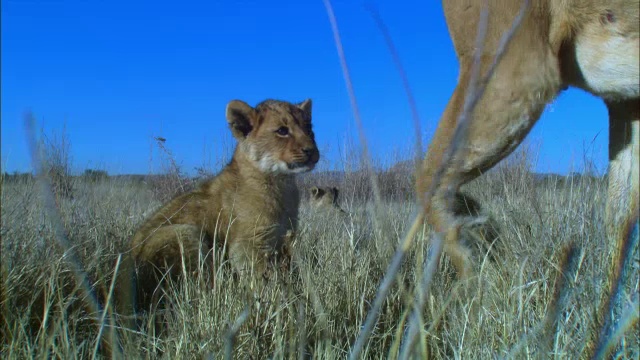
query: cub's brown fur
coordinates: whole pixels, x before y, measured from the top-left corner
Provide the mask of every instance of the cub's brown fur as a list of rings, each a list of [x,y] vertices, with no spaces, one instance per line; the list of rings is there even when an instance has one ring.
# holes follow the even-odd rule
[[[228,255],[233,266],[239,273],[251,271],[258,276],[268,277],[275,265],[287,267],[289,259],[287,244],[296,230],[300,196],[294,180],[294,174],[311,171],[319,160],[319,152],[315,142],[311,119],[312,101],[308,99],[298,104],[266,99],[254,108],[239,100],[229,102],[226,109],[226,119],[233,135],[238,142],[232,160],[217,176],[201,185],[194,191],[178,196],[158,210],[142,224],[131,240],[131,252],[137,269],[139,290],[139,306],[148,306],[151,294],[158,284],[155,276],[170,269],[174,274],[181,272],[183,265],[188,272],[196,271],[199,258],[203,259],[214,246],[226,244]]]
[[[446,232],[444,247],[462,278],[470,271],[469,250],[458,242],[459,232],[463,222],[456,214],[449,195],[458,191],[461,186],[493,167],[517,147],[539,118],[546,105],[564,88],[575,86],[603,99],[609,111],[609,186],[606,216],[610,242],[619,239],[628,225],[638,221],[639,196],[640,92],[639,40],[640,36],[640,0],[547,0],[531,1],[519,28],[515,32],[482,97],[473,111],[466,137],[453,155],[453,161],[446,165],[438,183],[433,183],[452,138],[465,98],[470,79],[481,8],[486,2],[489,14],[486,35],[480,61],[480,73],[485,74],[494,60],[503,34],[507,33],[522,5],[521,1],[503,0],[447,0],[442,2],[449,31],[460,65],[458,84],[449,101],[417,178],[417,189],[420,200],[430,198],[430,205],[425,208],[425,219],[439,232]]]
[[[312,206],[316,209],[320,209],[335,210],[343,214],[347,213],[339,206],[338,201],[339,190],[335,187],[325,187],[327,188],[313,186],[310,190],[310,202]]]

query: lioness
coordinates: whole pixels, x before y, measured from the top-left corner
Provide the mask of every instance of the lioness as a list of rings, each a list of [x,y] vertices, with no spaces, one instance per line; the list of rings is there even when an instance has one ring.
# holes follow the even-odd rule
[[[311,120],[312,101],[308,99],[298,104],[274,100],[265,100],[254,108],[239,100],[231,100],[226,107],[226,118],[232,134],[238,142],[231,161],[217,176],[201,185],[194,191],[178,196],[156,211],[141,225],[131,240],[131,251],[138,277],[139,306],[148,306],[150,296],[158,284],[157,276],[169,270],[174,274],[180,273],[184,267],[188,271],[196,271],[198,260],[204,258],[214,246],[226,244],[229,258],[235,270],[241,273],[250,270],[257,276],[267,277],[278,266],[287,267],[289,259],[288,242],[296,230],[300,197],[294,179],[295,174],[313,170],[320,157],[314,137]]]
[[[609,111],[609,186],[606,214],[609,241],[616,241],[638,221],[639,202],[640,84],[639,46],[640,42],[640,0],[531,0],[520,25],[515,32],[485,91],[472,113],[466,137],[446,165],[438,182],[433,183],[442,163],[444,152],[451,142],[456,125],[464,106],[472,70],[477,30],[482,6],[487,3],[489,13],[485,40],[480,57],[480,73],[483,77],[493,62],[503,35],[508,32],[522,5],[521,1],[501,0],[447,0],[442,2],[449,31],[459,62],[458,83],[442,117],[417,177],[417,191],[421,202],[427,198],[431,200],[425,211],[425,219],[439,232],[446,232],[444,247],[461,277],[467,277],[469,270],[468,249],[459,243],[460,219],[449,196],[459,191],[460,187],[490,169],[515,149],[537,121],[546,105],[564,88],[575,86],[603,99]]]
[[[338,202],[338,198],[339,190],[335,187],[326,187],[326,188],[314,186],[310,188],[310,202],[312,206],[316,209],[327,209],[335,210],[342,214],[346,214],[346,212],[339,206]]]

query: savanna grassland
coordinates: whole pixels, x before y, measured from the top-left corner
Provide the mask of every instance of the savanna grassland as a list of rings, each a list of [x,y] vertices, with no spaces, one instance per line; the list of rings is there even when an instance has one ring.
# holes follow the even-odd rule
[[[39,185],[32,177],[2,177],[2,282],[3,358],[87,358],[104,353],[97,339],[116,333],[126,358],[222,359],[227,348],[238,359],[295,358],[311,353],[318,359],[344,359],[357,336],[393,252],[411,224],[416,207],[413,200],[411,166],[396,166],[378,175],[383,201],[377,206],[372,200],[368,178],[358,171],[346,171],[340,176],[317,170],[300,178],[302,192],[314,185],[332,185],[340,187],[340,205],[349,215],[327,212],[313,213],[305,200],[300,208],[300,230],[293,251],[302,280],[299,292],[277,287],[267,288],[257,302],[243,282],[234,279],[219,256],[216,273],[191,276],[184,282],[178,282],[164,295],[171,311],[146,315],[142,331],[124,330],[107,310],[106,324],[99,335],[99,315],[86,310],[63,249],[56,240],[55,218],[44,209]],[[423,316],[423,330],[418,346],[423,356],[434,359],[551,358],[585,358],[589,341],[600,326],[597,315],[608,285],[606,278],[614,245],[606,241],[603,215],[607,181],[597,176],[563,177],[534,175],[528,152],[521,152],[463,189],[481,202],[490,222],[501,234],[487,254],[487,244],[470,229],[466,238],[473,249],[478,275],[465,289],[457,280],[447,257],[443,257],[429,292]],[[69,183],[54,193],[65,235],[75,249],[101,304],[107,299],[118,257],[145,216],[168,197],[193,185],[170,174],[165,177],[127,177],[79,176],[63,178]],[[381,312],[377,326],[369,340],[364,359],[395,358],[427,254],[429,229],[424,229],[416,239]],[[570,242],[578,246],[575,271],[562,288],[563,299],[556,327],[545,320],[554,306],[564,250]],[[616,356],[631,359],[640,357],[638,324],[621,339]],[[640,288],[637,261],[622,293],[623,304],[629,304]],[[160,315],[166,325],[161,333],[154,332],[151,319]]]

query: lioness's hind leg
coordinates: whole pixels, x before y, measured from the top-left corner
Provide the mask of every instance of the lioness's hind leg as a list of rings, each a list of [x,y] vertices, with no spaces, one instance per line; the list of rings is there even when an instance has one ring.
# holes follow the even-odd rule
[[[455,206],[452,200],[462,185],[472,180],[492,167],[510,153],[519,145],[538,119],[545,106],[557,93],[561,87],[561,78],[557,59],[542,37],[526,37],[526,46],[517,46],[508,51],[489,82],[483,95],[472,115],[465,140],[453,155],[453,161],[447,164],[438,183],[433,185],[434,178],[443,159],[443,155],[450,143],[462,108],[470,77],[472,62],[468,57],[460,59],[460,79],[443,115],[429,149],[418,184],[418,193],[423,198],[431,189],[431,203],[425,209],[427,219],[437,232],[446,232],[444,250],[450,257],[459,275],[464,278],[469,274],[469,249],[458,241],[462,218],[455,213]],[[481,70],[483,74],[493,60],[493,55],[482,56]]]
[[[607,103],[610,124],[609,149],[608,193],[606,211],[607,234],[611,242],[618,245],[618,251],[627,232],[633,224],[638,222],[639,205],[640,169],[640,99]]]

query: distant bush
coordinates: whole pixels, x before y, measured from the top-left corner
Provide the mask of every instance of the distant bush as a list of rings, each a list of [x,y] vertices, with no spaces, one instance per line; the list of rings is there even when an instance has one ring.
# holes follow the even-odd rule
[[[56,197],[73,198],[74,180],[71,174],[71,167],[72,163],[71,154],[71,144],[66,133],[66,124],[58,135],[54,130],[50,135],[45,134],[44,129],[41,130],[41,134],[40,145],[42,150],[44,174],[51,180],[53,191]]]
[[[84,178],[90,181],[95,182],[102,181],[108,179],[108,175],[107,171],[102,170],[86,169],[83,175]]]
[[[10,174],[5,172],[3,175],[4,180],[8,183],[14,183],[19,182],[23,183],[28,182],[33,180],[33,175],[34,174],[25,172],[26,173],[21,173],[16,171]]]

